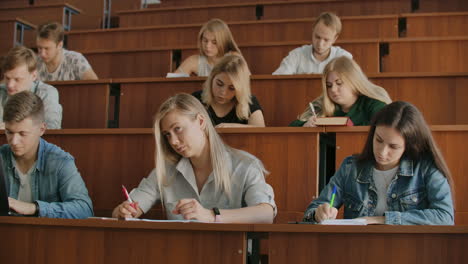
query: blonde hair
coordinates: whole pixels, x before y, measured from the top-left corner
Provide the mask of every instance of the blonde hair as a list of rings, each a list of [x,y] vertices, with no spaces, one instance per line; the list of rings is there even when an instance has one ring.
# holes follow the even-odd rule
[[[392,102],[390,97],[385,89],[370,82],[359,66],[354,60],[344,56],[333,59],[329,62],[324,69],[322,76],[322,95],[317,98],[312,102],[320,116],[333,116],[337,106],[329,97],[327,92],[326,81],[328,76],[331,72],[335,72],[343,82],[347,84],[355,94],[367,96],[368,97],[388,104]],[[309,107],[299,117],[300,120],[305,121],[309,119],[312,113]]]
[[[27,66],[29,73],[34,72],[37,68],[37,58],[34,52],[30,49],[24,46],[17,46],[12,48],[1,61],[2,65],[0,67],[2,70],[3,74],[16,68],[23,65]]]
[[[170,112],[175,111],[181,114],[190,117],[193,121],[199,116],[203,117],[205,121],[204,131],[209,144],[211,163],[213,170],[216,191],[224,191],[230,198],[231,190],[231,185],[230,172],[231,170],[229,157],[225,154],[232,149],[224,143],[212,124],[209,115],[201,103],[194,97],[188,94],[181,93],[173,96],[166,100],[160,107],[155,117],[154,128],[154,133],[156,146],[155,161],[155,165],[159,190],[161,197],[161,203],[164,206],[162,187],[170,185],[168,178],[166,166],[167,163],[175,165],[182,157],[171,146],[167,140],[162,134],[161,127],[161,122]]]
[[[235,55],[229,55],[221,59],[221,61],[216,64],[203,86],[202,99],[203,103],[208,107],[212,104],[213,100],[212,88],[214,79],[218,74],[223,73],[227,74],[232,82],[235,89],[235,96],[233,99],[235,102],[236,114],[239,119],[248,119],[251,113],[250,112],[249,104],[251,104],[250,72],[246,62],[241,56]]]
[[[335,30],[337,37],[341,32],[342,28],[342,24],[340,19],[336,14],[329,12],[322,12],[316,19],[313,25],[313,30],[315,30],[316,25],[320,22],[322,22],[325,26],[333,28]]]
[[[227,24],[223,20],[215,18],[210,20],[203,25],[199,32],[198,37],[198,46],[200,54],[206,56],[203,51],[202,45],[203,35],[207,31],[214,34],[218,51],[218,58],[229,52],[236,52],[241,53],[237,45]]]

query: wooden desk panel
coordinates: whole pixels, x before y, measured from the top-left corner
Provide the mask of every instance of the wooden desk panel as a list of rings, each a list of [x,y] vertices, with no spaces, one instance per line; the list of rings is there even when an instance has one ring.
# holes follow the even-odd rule
[[[438,37],[461,36],[468,36],[468,12],[451,12],[449,13],[440,13],[412,14],[402,14],[401,16],[406,19],[407,28],[406,33],[406,37]]]
[[[468,180],[465,176],[468,166],[468,160],[465,154],[465,145],[460,143],[468,141],[468,126],[464,125],[458,126],[432,126],[433,135],[438,145],[442,152],[453,177],[454,182],[456,214],[455,219],[457,225],[464,224],[468,224],[468,219],[466,216],[468,212],[468,194],[465,192],[468,188]],[[327,129],[327,131],[336,132],[336,169],[340,166],[345,157],[356,153],[360,153],[364,146],[367,135],[368,127],[356,127],[354,128],[341,128]]]
[[[29,47],[32,45],[31,40],[34,35],[35,39],[35,30],[36,26],[22,19],[18,18],[14,18],[10,19],[0,19],[0,56],[6,55],[7,52],[17,44],[22,44]],[[21,34],[23,34],[23,39],[21,39]]]
[[[105,30],[71,31],[67,33],[68,37],[68,47],[72,50],[117,49],[163,47],[172,46],[193,45],[196,43],[198,34],[202,24],[173,25],[162,26],[148,25],[143,25],[136,28],[120,28]],[[235,39],[237,44],[291,41],[296,41],[311,42],[313,18],[308,18],[304,19],[272,20],[245,21],[233,22],[229,23],[230,29]],[[361,39],[398,38],[398,15],[386,15],[384,16],[342,17],[343,29],[344,29],[340,35],[340,40]],[[366,31],[361,29],[366,27]]]
[[[72,264],[89,263],[152,263],[156,262],[161,263],[246,263],[247,240],[246,233],[249,229],[250,225],[220,225],[193,223],[156,223],[107,220],[78,220],[56,219],[26,218],[0,217],[0,231],[8,243],[4,243],[0,249],[0,257],[6,263],[68,263]]]
[[[204,5],[169,7],[151,8],[141,11],[126,11],[118,12],[121,26],[127,27],[143,25],[178,24],[204,22],[214,17],[220,18],[226,21],[255,20],[258,19],[280,19],[303,18],[317,16],[322,12],[331,10],[342,16],[375,15],[380,14],[395,14],[405,12],[410,12],[410,6],[405,0],[387,1],[349,1],[345,0],[329,1],[284,1],[278,2],[264,1],[260,1],[244,3],[237,3]],[[263,10],[258,18],[256,12],[257,6]]]
[[[382,61],[382,72],[466,72],[468,69],[468,52],[466,48],[468,45],[468,37],[451,37],[449,38],[437,38],[409,39],[381,41],[389,43],[389,55],[383,56]]]
[[[0,8],[0,17],[5,18],[12,18],[19,17],[27,19],[30,22],[37,25],[52,21],[56,21],[63,24],[68,24],[68,22],[64,14],[64,10],[67,8],[74,10],[79,13],[82,11],[68,4],[61,3],[55,3],[53,4],[45,4],[35,5],[33,8],[28,5],[17,5],[7,8]]]
[[[59,95],[59,101],[63,108],[62,127],[66,129],[75,128],[107,128],[108,119],[110,90],[110,80],[101,80],[99,81],[72,81],[50,82],[50,84],[58,89]]]
[[[106,51],[100,52],[83,52],[83,54],[88,60],[99,78],[127,78],[150,77],[161,77],[166,76],[167,72],[171,72],[172,70],[171,50],[151,50],[149,51],[122,51],[110,52]]]
[[[120,184],[126,185],[129,190],[137,187],[143,177],[147,177],[154,166],[154,137],[151,129],[90,129],[88,130],[60,130],[56,131],[48,130],[44,138],[48,141],[57,145],[74,156],[78,168],[85,182],[94,206],[95,216],[110,216],[112,209],[123,201]],[[279,215],[277,222],[285,223],[289,220],[297,220],[297,212],[302,212],[317,193],[318,177],[318,135],[321,129],[290,128],[260,128],[228,129],[219,129],[220,134],[227,144],[235,148],[244,150],[256,156],[264,163],[265,167],[270,173],[265,180],[273,187],[275,194],[275,201],[278,207]],[[1,137],[0,143],[5,143],[5,137]]]
[[[468,100],[468,75],[464,73],[456,74],[440,74],[422,73],[392,74],[372,74],[368,75],[371,80],[386,89],[393,100],[405,100],[413,103],[423,112],[428,123],[433,125],[468,124],[468,116],[463,114],[465,105]],[[307,103],[321,94],[321,80],[319,75],[274,76],[268,75],[253,75],[251,83],[252,93],[258,98],[263,110],[267,126],[286,126],[305,110]],[[120,127],[152,127],[153,116],[162,102],[170,96],[180,92],[190,93],[197,90],[201,90],[205,78],[191,77],[193,78],[181,78],[115,79],[114,82],[121,83],[120,122]]]
[[[252,92],[258,99],[262,107],[267,126],[287,126],[291,122],[297,118],[298,114],[302,113],[311,99],[320,95],[321,91],[320,79],[307,76],[297,77],[293,79],[286,78],[277,78],[269,76],[265,78],[259,77],[252,80]],[[205,78],[199,78],[161,79],[147,79],[147,82],[130,82],[121,84],[120,109],[119,127],[124,128],[153,127],[153,117],[160,105],[169,97],[181,92],[191,93],[201,89]],[[291,87],[294,87],[294,93],[291,93]]]
[[[438,226],[355,226],[284,225],[255,225],[255,231],[268,232],[269,254],[269,263],[364,263],[464,263],[466,246],[468,242],[468,227]]]

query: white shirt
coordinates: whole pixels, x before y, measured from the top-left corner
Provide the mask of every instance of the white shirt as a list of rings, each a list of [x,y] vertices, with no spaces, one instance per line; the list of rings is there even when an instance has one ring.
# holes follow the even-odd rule
[[[287,57],[284,58],[279,67],[273,74],[274,75],[306,74],[321,74],[326,65],[333,59],[339,57],[344,56],[352,58],[352,54],[341,48],[337,46],[332,46],[328,58],[321,62],[314,57],[312,53],[312,45],[305,45],[295,49],[290,52]]]
[[[377,203],[374,215],[377,216],[382,216],[387,210],[387,196],[388,188],[391,182],[395,177],[400,166],[396,166],[395,168],[388,170],[384,171],[378,170],[374,168],[373,173],[373,177],[377,191]]]
[[[223,209],[236,209],[248,206],[254,206],[263,203],[269,204],[273,207],[276,215],[276,205],[274,201],[274,195],[272,187],[266,183],[263,171],[261,170],[260,161],[252,155],[246,152],[238,150],[233,150],[228,153],[232,164],[231,177],[231,199],[224,193],[216,192],[213,173],[211,173],[201,191],[199,191],[197,186],[194,172],[189,159],[185,158],[181,158],[175,166],[166,164],[169,185],[163,188],[163,197],[166,214],[168,219],[181,220],[183,219],[181,215],[175,215],[171,212],[175,207],[180,199],[189,198],[195,199],[205,208],[209,209],[216,207]],[[148,177],[143,179],[137,188],[131,191],[130,196],[134,202],[138,202],[139,207],[146,213],[161,197],[159,192],[156,174],[154,169]]]

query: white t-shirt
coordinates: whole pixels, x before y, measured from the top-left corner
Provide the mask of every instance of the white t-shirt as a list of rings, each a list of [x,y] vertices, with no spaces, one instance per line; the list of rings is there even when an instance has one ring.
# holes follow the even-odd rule
[[[377,191],[377,196],[378,198],[374,216],[383,216],[383,215],[387,209],[387,196],[388,188],[391,182],[395,177],[400,166],[396,166],[396,167],[389,170],[383,171],[374,168],[373,173],[373,177]]]
[[[284,58],[279,67],[273,74],[274,75],[306,74],[321,74],[324,68],[332,59],[343,56],[347,57],[352,58],[352,54],[345,50],[337,46],[332,46],[328,58],[321,62],[314,57],[312,53],[312,45],[305,45],[295,49],[290,52],[287,57]]]
[[[91,68],[90,64],[82,54],[78,52],[63,49],[63,58],[60,64],[54,72],[49,72],[46,65],[41,58],[38,58],[38,63],[37,68],[38,70],[39,80],[46,82],[49,81],[60,81],[77,80],[81,80],[83,74]]]

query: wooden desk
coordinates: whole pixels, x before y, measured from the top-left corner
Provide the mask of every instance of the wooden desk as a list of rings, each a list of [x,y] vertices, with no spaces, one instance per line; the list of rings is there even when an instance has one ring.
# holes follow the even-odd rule
[[[319,1],[304,0],[300,1],[283,1],[279,2],[271,1],[259,1],[244,3],[238,3],[203,5],[192,5],[173,7],[150,8],[143,10],[131,10],[118,12],[121,26],[176,24],[199,23],[203,23],[214,17],[218,17],[226,21],[235,21],[265,19],[280,19],[303,18],[314,16],[318,16],[320,13],[331,10],[342,16],[373,15],[384,14],[393,14],[405,12],[410,12],[410,6],[406,0],[399,0],[390,2],[386,1],[368,1],[364,0],[358,1],[339,0],[333,1]]]
[[[173,25],[134,25],[130,27],[125,27],[103,30],[74,30],[67,33],[68,39],[68,47],[72,50],[115,49],[119,48],[124,49],[133,44],[144,44],[148,47],[160,47],[169,46],[192,45],[196,43],[199,31],[203,23],[195,23],[197,24]],[[235,39],[237,44],[260,42],[301,41],[311,42],[312,38],[312,26],[314,22],[315,18],[302,18],[300,19],[262,20],[252,21],[239,21],[229,23],[229,27]],[[398,15],[381,15],[378,16],[341,17],[342,23],[344,29],[340,35],[340,40],[380,38],[398,38]]]
[[[0,248],[0,257],[4,263],[34,263],[41,264],[68,263],[72,264],[91,263],[156,263],[219,263],[246,263],[247,240],[246,233],[252,229],[252,225],[213,224],[191,223],[160,223],[136,221],[99,220],[92,219],[81,220],[8,217],[0,217],[0,231],[4,242]]]
[[[108,121],[113,119],[108,117],[109,115],[110,86],[111,80],[109,79],[102,79],[97,81],[62,81],[50,82],[50,84],[58,89],[59,95],[59,101],[63,108],[62,128],[108,128]],[[113,113],[112,108],[110,113]]]
[[[29,46],[29,44],[26,40],[32,39],[33,34],[35,38],[34,30],[36,29],[36,26],[22,19],[18,18],[14,18],[10,19],[0,19],[0,56],[5,55],[9,50],[17,45],[24,45]]]
[[[443,125],[454,124],[468,124],[468,116],[464,114],[465,105],[468,100],[468,73],[383,73],[378,74],[368,74],[370,79],[387,90],[393,100],[405,100],[413,103],[423,112],[427,121],[431,124]],[[252,92],[258,99],[262,107],[267,126],[286,126],[305,110],[309,102],[321,94],[321,77],[317,75],[291,75],[287,76],[253,75],[251,79]],[[121,94],[120,99],[120,110],[119,124],[121,128],[132,127],[152,127],[153,116],[159,107],[168,97],[181,92],[191,93],[201,89],[205,78],[194,77],[190,78],[151,78],[129,79],[113,79],[113,83],[120,83]]]
[[[460,36],[468,36],[468,12],[448,12],[446,13],[416,13],[402,14],[401,17],[406,20],[406,37],[437,37]]]
[[[56,21],[60,23],[64,26],[65,30],[70,30],[71,28],[72,15],[81,13],[81,10],[69,4],[64,3],[42,4],[38,4],[33,7],[26,5],[20,3],[20,4],[11,5],[7,7],[0,8],[0,16],[3,17],[10,18],[21,17],[25,18],[30,22],[37,25],[52,21]]]
[[[371,263],[423,263],[427,264],[438,263],[465,263],[465,253],[468,242],[468,226],[387,226],[383,225],[367,226],[331,226],[309,225],[254,225],[254,232],[268,232],[269,254],[269,263],[333,263],[358,263],[362,264]]]
[[[468,194],[466,191],[468,188],[468,180],[465,176],[468,169],[468,156],[465,155],[466,149],[464,142],[468,142],[468,125],[461,125],[457,126],[431,126],[435,140],[441,150],[451,172],[454,183],[455,197],[455,221],[457,225],[468,225]],[[326,128],[327,132],[336,133],[336,169],[340,166],[345,157],[357,153],[361,152],[366,140],[369,127],[353,127],[351,128]]]
[[[44,138],[48,141],[57,145],[74,156],[78,168],[85,182],[94,206],[95,214],[99,216],[110,216],[113,208],[123,201],[120,184],[126,185],[129,190],[137,186],[143,177],[147,177],[154,166],[154,137],[151,129],[92,129],[66,130],[48,130]],[[275,194],[275,199],[279,212],[276,222],[285,223],[289,220],[298,220],[296,216],[301,215],[313,197],[317,195],[318,177],[318,134],[323,129],[291,128],[258,128],[228,129],[219,129],[220,134],[227,144],[235,148],[244,150],[256,156],[264,163],[265,167],[270,173],[265,180],[273,187]],[[0,137],[0,143],[5,143],[5,137]],[[156,212],[151,212],[151,217],[158,216]]]

